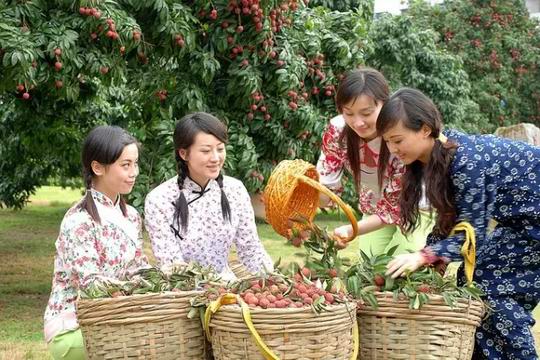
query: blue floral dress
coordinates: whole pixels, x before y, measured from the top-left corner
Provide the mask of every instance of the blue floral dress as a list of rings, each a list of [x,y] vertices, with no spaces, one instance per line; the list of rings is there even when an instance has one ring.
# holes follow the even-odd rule
[[[477,259],[474,279],[486,293],[486,299],[494,311],[483,321],[477,332],[474,359],[537,359],[531,328],[535,323],[531,313],[538,302],[540,293],[540,148],[520,142],[499,138],[491,135],[469,136],[454,130],[444,131],[448,139],[459,144],[450,171],[454,187],[457,221],[468,221],[474,228],[476,233]],[[460,249],[463,242],[463,233],[443,239],[430,235],[426,250],[451,261],[461,261]],[[497,220],[497,227],[492,231],[488,230],[489,219]]]

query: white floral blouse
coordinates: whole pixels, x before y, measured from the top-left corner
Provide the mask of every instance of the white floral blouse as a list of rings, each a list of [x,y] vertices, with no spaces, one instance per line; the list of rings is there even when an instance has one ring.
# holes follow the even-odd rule
[[[360,152],[361,171],[359,191],[359,210],[364,214],[376,214],[385,224],[399,224],[399,196],[401,189],[401,177],[405,170],[403,163],[396,156],[390,156],[389,163],[383,178],[382,191],[379,191],[378,180],[378,169],[381,138],[377,137],[373,141],[361,143],[359,150]],[[343,189],[341,182],[341,178],[345,169],[352,173],[347,157],[347,150],[346,141],[342,136],[345,126],[345,122],[341,114],[332,119],[323,135],[322,142],[322,150],[317,165],[317,169],[320,175],[320,182],[334,192],[340,194]]]
[[[137,211],[132,206],[127,206],[127,218],[122,213],[118,201],[114,203],[102,193],[92,189],[91,192],[101,220],[101,224],[94,221],[85,209],[79,207],[80,202],[69,209],[62,221],[59,235],[56,242],[56,254],[54,262],[54,271],[51,293],[44,317],[45,337],[47,342],[62,332],[78,328],[75,305],[79,289],[84,289],[94,280],[98,278],[107,278],[122,279],[131,272],[149,265],[142,249],[142,221]]]
[[[228,265],[228,255],[233,244],[235,245],[239,259],[251,273],[273,269],[273,264],[258,237],[253,210],[248,192],[242,183],[234,178],[225,176],[223,180],[224,191],[230,204],[231,214],[231,222],[223,220],[221,205],[221,191],[217,182],[212,179],[204,190],[188,177],[184,181],[183,191],[189,210],[187,231],[182,231],[174,217],[176,201],[179,195],[179,190],[176,177],[171,178],[157,187],[148,194],[145,201],[145,225],[150,237],[154,255],[161,267],[181,262],[195,262],[203,266],[211,267],[225,279],[235,279],[234,275]]]

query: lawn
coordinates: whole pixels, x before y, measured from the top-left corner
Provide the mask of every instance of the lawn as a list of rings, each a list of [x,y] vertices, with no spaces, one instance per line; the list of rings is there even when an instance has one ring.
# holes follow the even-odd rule
[[[79,190],[62,190],[58,188],[43,187],[32,198],[32,203],[21,211],[0,209],[0,292],[0,360],[34,359],[39,360],[50,359],[43,341],[42,332],[43,323],[42,318],[50,290],[55,248],[54,244],[62,217],[70,204],[80,198],[81,194]],[[299,252],[273,231],[269,225],[260,222],[257,229],[265,247],[275,261],[280,257],[285,261],[298,261],[302,259],[294,254]],[[344,217],[340,218],[334,214],[322,214],[317,217],[318,224],[332,228],[346,221]],[[343,252],[344,256],[354,258],[357,246],[354,242]],[[145,250],[151,257],[149,244],[145,243]],[[536,325],[535,332],[537,339],[540,330]]]

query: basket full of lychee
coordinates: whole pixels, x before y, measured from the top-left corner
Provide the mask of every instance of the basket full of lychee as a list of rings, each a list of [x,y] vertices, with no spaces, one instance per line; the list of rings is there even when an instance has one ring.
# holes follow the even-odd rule
[[[388,264],[393,257],[394,248],[387,253],[371,257],[361,252],[362,260],[345,273],[347,288],[351,295],[358,299],[358,322],[360,330],[360,347],[359,356],[363,359],[374,359],[383,358],[387,359],[422,358],[466,360],[471,359],[474,343],[474,334],[485,312],[486,308],[481,300],[482,292],[475,284],[458,285],[454,275],[445,274],[443,269],[431,266],[424,267],[397,279],[385,275]]]
[[[358,340],[356,317],[356,303],[345,294],[344,287],[340,288],[331,282],[312,277],[312,271],[307,268],[301,268],[291,277],[276,273],[257,276],[231,283],[225,288],[206,287],[204,296],[197,297],[193,302],[194,307],[204,304],[205,312],[205,327],[212,346],[214,359],[290,359],[294,358],[313,359],[356,359]]]

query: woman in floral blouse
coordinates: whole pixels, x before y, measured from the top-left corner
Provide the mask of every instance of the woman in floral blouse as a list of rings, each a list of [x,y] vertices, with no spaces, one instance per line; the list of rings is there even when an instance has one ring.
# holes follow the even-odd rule
[[[476,344],[473,358],[497,360],[516,359],[538,359],[531,330],[535,322],[531,313],[540,300],[540,148],[520,142],[488,135],[470,136],[454,130],[442,130],[441,116],[432,101],[418,90],[404,88],[395,93],[381,110],[377,126],[392,153],[398,155],[406,165],[400,202],[402,210],[401,220],[406,229],[412,229],[418,213],[417,202],[421,195],[420,180],[425,180],[427,197],[439,215],[432,233],[427,240],[428,246],[416,253],[399,255],[389,265],[388,274],[396,277],[407,271],[413,271],[422,265],[440,261],[463,261],[460,251],[464,241],[464,233],[450,234],[456,223],[467,221],[474,228],[476,237],[476,266],[473,278],[483,290],[492,310],[476,332]],[[488,225],[492,218],[498,223],[494,230]],[[460,282],[464,281],[460,267]]]
[[[206,113],[200,112],[187,115],[177,123],[174,133],[175,154],[178,171],[178,175],[164,182],[149,193],[145,202],[145,224],[149,234],[154,254],[160,266],[167,266],[175,263],[193,262],[212,268],[226,280],[236,278],[228,266],[228,255],[234,243],[240,260],[251,273],[273,269],[272,260],[263,247],[258,237],[253,210],[247,190],[240,181],[222,174],[226,153],[225,147],[228,139],[226,126],[215,117]]]
[[[391,247],[398,246],[396,253],[402,253],[419,249],[423,246],[431,222],[428,216],[423,216],[421,220],[422,224],[415,233],[405,237],[395,224],[399,224],[400,214],[398,203],[401,186],[400,180],[404,170],[402,162],[396,157],[390,157],[384,173],[380,174],[378,169],[381,138],[377,136],[376,123],[378,115],[389,94],[388,83],[381,73],[371,68],[362,68],[349,72],[339,85],[336,96],[336,105],[340,114],[332,119],[323,135],[321,153],[317,166],[321,183],[338,194],[342,192],[341,178],[345,169],[352,174],[359,199],[359,208],[363,216],[359,224],[359,247],[364,253],[376,255],[387,252]],[[334,229],[334,235],[343,238],[349,237],[352,232],[352,225],[346,225]],[[321,201],[324,206],[329,199],[323,195]]]
[[[57,252],[55,259],[51,294],[45,314],[44,332],[49,350],[54,359],[86,359],[81,332],[78,325],[75,305],[79,289],[83,289],[97,279],[119,279],[141,267],[147,266],[146,258],[142,251],[141,220],[136,210],[126,204],[121,195],[130,193],[138,173],[138,146],[136,140],[121,128],[113,126],[101,126],[92,130],[85,140],[82,151],[83,172],[87,190],[85,196],[67,212],[63,219],[56,245]]]

